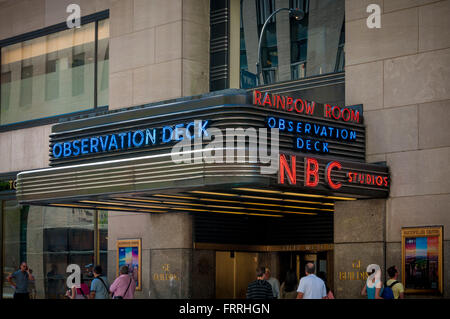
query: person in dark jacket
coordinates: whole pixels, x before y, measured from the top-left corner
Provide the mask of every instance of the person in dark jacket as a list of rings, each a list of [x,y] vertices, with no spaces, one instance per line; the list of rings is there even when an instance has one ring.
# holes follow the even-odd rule
[[[265,267],[261,267],[257,268],[256,273],[257,279],[249,284],[247,289],[247,293],[246,295],[247,299],[274,299],[273,295],[272,286],[265,279]]]
[[[297,290],[298,282],[296,272],[292,270],[289,270],[286,275],[285,280],[282,284],[280,288],[280,294],[279,299],[296,299],[297,295]]]

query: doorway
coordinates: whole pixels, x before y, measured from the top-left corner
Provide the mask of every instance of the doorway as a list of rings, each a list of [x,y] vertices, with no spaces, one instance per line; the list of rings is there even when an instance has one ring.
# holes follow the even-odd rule
[[[248,284],[256,279],[256,269],[258,265],[258,257],[256,252],[216,251],[216,299],[245,299]]]
[[[256,279],[256,268],[261,265],[261,261],[266,267],[270,264],[264,261],[263,255],[267,256],[267,252],[262,253],[258,252],[218,251],[216,251],[216,299],[245,299],[248,284]],[[326,251],[291,251],[273,252],[276,266],[272,268],[272,276],[278,279],[281,285],[284,281],[287,273],[290,269],[296,271],[298,282],[305,274],[305,267],[308,262],[314,263],[316,267],[316,275],[320,272],[324,272],[326,277],[328,286],[333,289],[332,264],[333,258],[333,250]]]
[[[298,283],[301,278],[305,276],[305,268],[306,264],[310,262],[314,264],[316,271],[316,276],[320,272],[324,273],[329,287],[332,287],[333,280],[332,275],[332,251],[311,252],[305,251],[292,251],[288,252],[279,252],[280,265],[279,278],[281,284],[285,280],[286,274],[289,270],[296,271]]]

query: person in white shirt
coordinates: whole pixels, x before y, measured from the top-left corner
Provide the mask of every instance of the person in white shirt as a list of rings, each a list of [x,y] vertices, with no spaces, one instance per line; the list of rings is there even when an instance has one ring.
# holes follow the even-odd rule
[[[297,295],[297,299],[327,299],[327,294],[325,284],[323,280],[319,278],[315,275],[315,265],[312,263],[307,263],[305,270],[306,276],[301,279],[297,290],[298,294]]]
[[[272,290],[274,298],[279,298],[280,292],[280,285],[279,280],[274,277],[271,277],[271,273],[270,268],[265,268],[265,275],[264,277],[267,282],[269,282],[272,287]]]

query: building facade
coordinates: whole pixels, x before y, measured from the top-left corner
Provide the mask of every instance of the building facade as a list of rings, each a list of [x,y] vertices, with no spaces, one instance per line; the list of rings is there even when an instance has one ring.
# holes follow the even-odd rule
[[[5,279],[24,259],[34,271],[36,298],[62,298],[65,292],[68,264],[79,264],[88,282],[91,264],[101,264],[111,282],[117,274],[118,265],[131,258],[138,280],[137,298],[242,298],[257,266],[271,267],[272,275],[283,281],[286,271],[292,268],[300,278],[305,262],[313,262],[325,275],[337,298],[360,298],[370,264],[380,265],[383,279],[389,266],[397,265],[410,297],[449,297],[449,245],[446,230],[450,225],[449,164],[450,39],[441,32],[449,28],[450,1],[270,0],[107,0],[85,1],[46,0],[20,1],[0,0],[0,50],[1,74],[0,95],[0,173],[2,298],[11,298],[13,291]],[[372,176],[390,176],[385,194],[374,187],[356,191],[295,189],[297,200],[285,193],[293,192],[290,186],[266,184],[258,175],[237,179],[221,171],[220,177],[208,179],[202,170],[202,182],[189,184],[190,174],[184,170],[176,181],[153,183],[152,178],[177,175],[177,168],[160,165],[152,156],[164,158],[169,150],[160,144],[155,149],[133,150],[104,154],[87,150],[81,157],[65,156],[64,142],[79,140],[82,153],[82,137],[114,136],[115,132],[136,132],[145,125],[187,125],[195,116],[231,126],[261,125],[265,114],[242,115],[259,106],[250,99],[258,93],[313,102],[319,106],[336,105],[361,112],[361,123],[344,123],[342,119],[317,119],[315,113],[310,121],[357,131],[356,146],[330,142],[330,154],[314,154],[294,148],[294,156],[319,157],[319,164],[336,160]],[[381,28],[367,28],[367,5],[377,3],[381,9]],[[82,15],[80,28],[67,29],[68,4],[78,3]],[[261,83],[257,85],[258,38],[266,20],[267,24],[261,44]],[[267,20],[278,8],[300,8],[305,16],[298,21],[286,10]],[[285,200],[291,201],[289,207],[299,215],[275,219],[274,210],[286,217]],[[275,113],[284,119],[306,120],[308,114]],[[85,185],[81,183],[90,164],[94,169]],[[133,175],[127,175],[126,166],[133,167]],[[292,157],[285,170],[293,169]],[[164,167],[155,171],[148,164]],[[341,177],[330,174],[329,181]]]

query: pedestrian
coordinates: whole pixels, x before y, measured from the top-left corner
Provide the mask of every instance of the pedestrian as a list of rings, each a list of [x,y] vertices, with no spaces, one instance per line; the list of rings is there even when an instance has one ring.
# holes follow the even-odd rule
[[[271,276],[271,273],[270,268],[266,267],[265,270],[265,280],[270,284],[272,288],[273,296],[275,299],[279,298],[280,290],[280,284],[278,279],[274,277]]]
[[[326,289],[327,295],[327,299],[335,299],[333,292],[332,292],[327,283],[326,274],[326,273],[322,271],[323,272],[318,272],[317,276],[324,281]]]
[[[102,268],[100,265],[96,265],[93,270],[94,280],[93,279],[91,283],[90,294],[90,299],[109,299],[109,285],[106,277],[102,275]]]
[[[398,279],[399,273],[397,268],[394,264],[394,266],[390,267],[387,271],[389,278],[389,279],[386,283],[385,291],[388,287],[392,290],[394,299],[404,299],[404,289],[403,284],[398,281]]]
[[[372,277],[372,279],[367,280],[361,292],[361,295],[365,296],[369,299],[383,299],[381,296],[383,289],[383,285],[379,277],[379,273],[377,275]],[[375,273],[375,269],[370,273],[368,273],[369,277],[373,275]]]
[[[57,299],[58,297],[58,271],[56,263],[51,265],[51,269],[47,274],[47,293],[48,299]]]
[[[29,282],[35,280],[33,275],[31,274],[26,262],[22,262],[19,268],[21,268],[7,277],[8,282],[15,288],[15,290],[13,298],[17,300],[30,300],[29,287]],[[14,283],[12,279],[15,279]]]
[[[301,278],[299,286],[297,290],[298,294],[297,295],[297,299],[326,299],[327,297],[326,289],[324,281],[315,275],[315,265],[312,263],[307,263],[305,267],[305,271],[306,275],[305,277]]]
[[[119,278],[118,276],[110,287],[110,292],[112,293],[113,299],[134,299],[134,295],[136,286],[136,282],[129,274],[129,269],[127,265],[121,266]]]
[[[70,289],[67,291],[66,296],[71,299],[88,299],[89,297],[89,286],[85,283],[83,281],[80,283],[80,287],[76,287],[75,285]]]
[[[273,299],[272,287],[269,282],[265,280],[265,267],[258,267],[256,273],[257,279],[249,284],[248,286],[246,295],[247,299]]]
[[[30,299],[36,299],[37,292],[36,289],[36,285],[34,276],[33,275],[33,279],[29,278],[29,287]],[[29,273],[31,276],[33,272],[32,269],[29,269]]]
[[[279,299],[296,299],[297,295],[297,282],[298,284],[296,272],[292,270],[289,270],[286,274],[285,280],[281,285],[280,290],[280,294]]]

